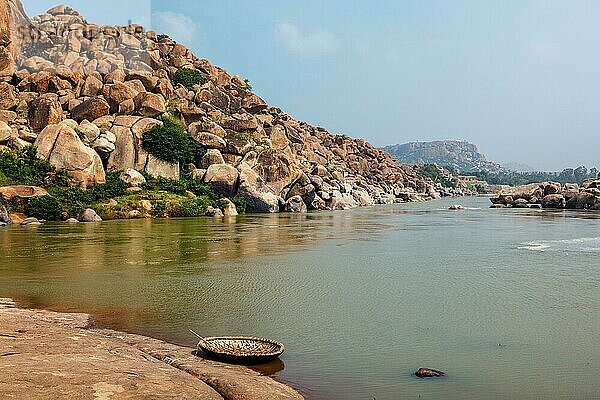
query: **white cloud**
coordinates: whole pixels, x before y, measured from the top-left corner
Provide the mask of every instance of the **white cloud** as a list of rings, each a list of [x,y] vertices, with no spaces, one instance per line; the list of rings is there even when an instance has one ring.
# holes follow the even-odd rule
[[[325,54],[333,52],[338,48],[338,44],[334,36],[329,32],[322,30],[318,30],[311,32],[301,32],[298,27],[290,23],[282,22],[277,25],[275,31],[276,37],[285,48],[292,53],[305,56],[311,56]]]
[[[164,12],[156,12],[152,14],[152,29],[159,34],[166,34],[176,41],[185,44],[190,44],[200,36],[200,30],[198,26],[190,17],[183,14],[169,11]]]

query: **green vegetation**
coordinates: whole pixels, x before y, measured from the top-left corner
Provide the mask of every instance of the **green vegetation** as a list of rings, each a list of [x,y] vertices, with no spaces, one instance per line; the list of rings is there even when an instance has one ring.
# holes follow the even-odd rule
[[[41,159],[37,157],[37,149],[32,146],[28,146],[23,149],[18,151],[14,150],[0,150],[0,182],[5,185],[10,184],[16,184],[35,185],[39,186],[50,183],[59,184],[67,184],[67,178],[64,172],[59,171],[46,160]]]
[[[246,199],[244,197],[240,196],[235,196],[231,201],[233,202],[236,207],[237,211],[240,213],[244,213],[246,212],[248,207],[248,203]]]
[[[435,183],[440,183],[443,187],[454,188],[456,187],[456,184],[444,176],[441,169],[437,165],[433,164],[426,164],[419,167],[418,174],[419,176],[424,177],[431,179]]]
[[[25,207],[25,213],[26,215],[40,219],[53,221],[60,220],[63,211],[63,207],[60,201],[52,195],[46,195],[30,198]]]
[[[246,86],[246,89],[250,91],[252,91],[253,88],[248,79],[245,79],[243,80]]]
[[[182,179],[154,178],[145,174],[147,181],[138,192],[129,192],[126,184],[119,179],[120,171],[106,174],[106,183],[90,186],[86,190],[70,185],[65,173],[58,170],[46,161],[36,157],[36,148],[30,147],[21,151],[9,150],[0,150],[0,185],[10,185],[23,184],[45,187],[49,195],[36,197],[26,200],[15,197],[8,202],[0,197],[0,203],[6,206],[10,212],[23,212],[29,216],[45,220],[56,220],[79,217],[86,208],[94,208],[103,219],[130,218],[132,214],[142,216],[149,214],[155,217],[195,217],[204,215],[208,207],[223,208],[227,203],[208,186],[197,179]],[[245,212],[247,207],[245,199],[237,197],[232,200],[240,212]]]
[[[185,164],[190,163],[198,164],[205,153],[206,149],[193,139],[184,129],[179,119],[169,114],[165,114],[161,118],[164,126],[158,126],[145,133],[143,137],[142,146],[146,151],[167,162],[179,162],[180,168],[183,168]]]
[[[164,39],[166,39],[171,38],[167,35],[165,34],[158,34],[157,37],[157,41],[159,42],[163,40]]]
[[[194,85],[199,84],[201,85],[205,83],[206,80],[203,74],[199,70],[184,67],[177,70],[173,77],[173,84],[180,84],[187,88],[188,90],[192,89]]]
[[[551,181],[558,182],[563,184],[568,183],[576,183],[581,184],[584,180],[598,178],[599,174],[597,169],[593,168],[589,170],[585,167],[579,167],[575,169],[571,168],[564,169],[562,172],[543,172],[539,171],[531,172],[521,172],[509,171],[496,173],[482,172],[470,172],[469,175],[477,176],[481,180],[493,185],[509,185],[514,186],[547,181]]]

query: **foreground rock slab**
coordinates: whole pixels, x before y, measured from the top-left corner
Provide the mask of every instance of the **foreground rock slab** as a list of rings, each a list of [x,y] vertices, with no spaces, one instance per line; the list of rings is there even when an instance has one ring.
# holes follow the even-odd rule
[[[0,299],[0,398],[5,399],[115,399],[194,399],[219,400],[226,399],[239,400],[302,399],[301,395],[292,388],[244,367],[225,364],[197,357],[192,354],[194,349],[179,346],[146,337],[91,327],[92,319],[88,314],[69,314],[38,310],[18,309],[10,299]]]

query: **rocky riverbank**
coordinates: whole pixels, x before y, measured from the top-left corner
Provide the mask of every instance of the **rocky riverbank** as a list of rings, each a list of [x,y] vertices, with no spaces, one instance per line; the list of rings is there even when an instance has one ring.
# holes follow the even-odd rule
[[[513,187],[503,188],[498,194],[491,198],[492,208],[504,208],[508,207],[523,208],[575,209],[588,210],[600,210],[600,180],[596,179],[586,180],[580,187],[578,184],[562,184],[554,182],[548,182],[536,183]]]
[[[149,31],[138,25],[104,26],[91,23],[70,7],[58,6],[31,20],[25,15],[19,0],[0,0],[10,12],[0,29],[11,36],[10,46],[2,50],[8,61],[0,73],[5,79],[0,84],[0,147],[20,150],[30,145],[36,145],[37,155],[68,174],[71,184],[84,188],[105,183],[108,173],[132,169],[147,176],[175,179],[193,179],[209,186],[219,195],[228,198],[243,198],[250,212],[304,211],[314,209],[346,209],[358,206],[433,199],[440,196],[441,188],[426,177],[420,176],[416,166],[397,164],[389,154],[376,148],[365,140],[330,134],[327,130],[297,120],[277,107],[271,106],[253,92],[247,81],[195,56],[189,49],[166,36]]]
[[[146,337],[93,327],[91,315],[84,314],[69,314],[38,310],[18,309],[10,299],[0,299],[0,397],[4,399],[12,398],[45,399],[86,399],[117,398],[140,399],[144,398],[163,399],[211,399],[254,400],[303,399],[302,395],[293,389],[270,378],[244,367],[220,363],[194,356],[192,348],[183,347]]]

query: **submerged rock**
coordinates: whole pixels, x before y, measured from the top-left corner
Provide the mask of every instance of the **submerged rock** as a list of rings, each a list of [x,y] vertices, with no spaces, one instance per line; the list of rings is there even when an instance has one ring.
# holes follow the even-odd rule
[[[82,222],[98,222],[102,221],[102,218],[97,214],[95,210],[88,208],[82,214],[80,218],[81,223]]]
[[[440,377],[445,376],[445,373],[441,371],[433,369],[427,368],[419,368],[415,373],[416,376],[421,378],[432,377]]]
[[[20,226],[32,226],[41,225],[41,223],[37,218],[29,217],[31,218],[27,218],[21,222]]]
[[[12,222],[7,210],[5,206],[4,205],[0,205],[0,223],[5,225],[10,225]]]

